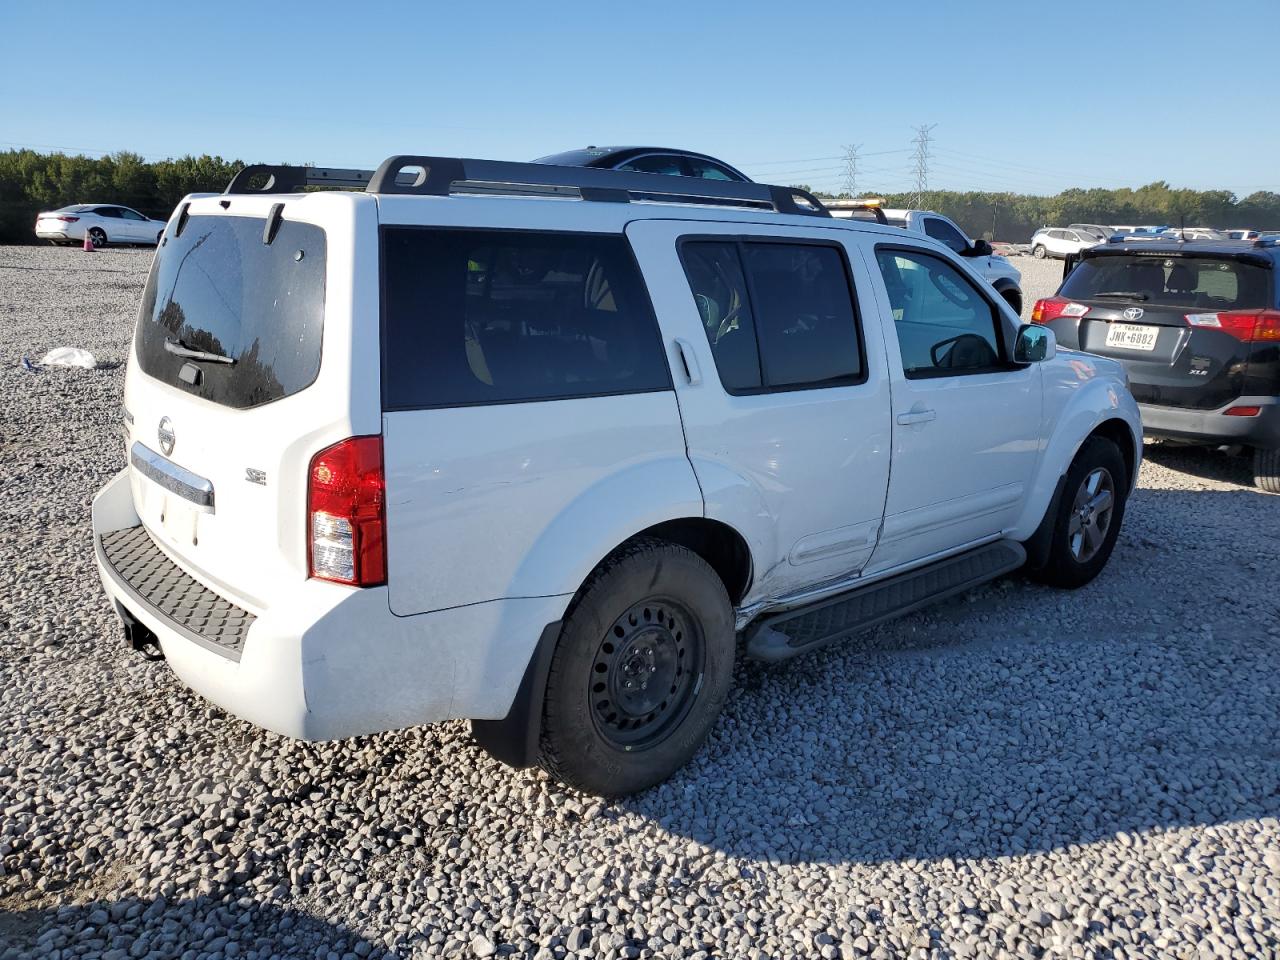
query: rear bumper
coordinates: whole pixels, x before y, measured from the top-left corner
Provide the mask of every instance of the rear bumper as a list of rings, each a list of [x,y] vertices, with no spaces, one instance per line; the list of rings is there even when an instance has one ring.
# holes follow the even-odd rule
[[[99,573],[105,592],[155,635],[170,667],[187,686],[233,714],[276,733],[308,740],[338,739],[455,718],[498,719],[506,715],[543,627],[561,616],[569,597],[502,600],[402,618],[390,613],[386,588],[356,589],[308,579],[272,594],[270,609],[254,615],[235,652],[192,635],[192,621],[154,603],[112,563],[103,547],[103,534],[138,526],[126,470],[117,475],[93,500],[93,524]]]
[[[1241,397],[1216,410],[1197,410],[1139,403],[1145,435],[1152,437],[1185,440],[1190,442],[1216,444],[1244,444],[1265,448],[1280,448],[1280,397]],[[1259,415],[1252,417],[1226,416],[1224,411],[1237,406],[1261,406]]]

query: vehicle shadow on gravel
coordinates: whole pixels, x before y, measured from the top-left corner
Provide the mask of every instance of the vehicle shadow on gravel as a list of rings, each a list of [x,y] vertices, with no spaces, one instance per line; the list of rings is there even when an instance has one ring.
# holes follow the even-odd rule
[[[1144,445],[1143,457],[1167,469],[1202,479],[1236,484],[1246,487],[1254,487],[1251,454],[1229,454],[1219,450],[1205,447],[1154,443]]]
[[[306,914],[257,902],[245,907],[241,901],[204,896],[170,900],[160,896],[152,898],[134,897],[46,907],[23,907],[12,897],[0,899],[0,960],[43,960],[60,949],[63,956],[108,957],[178,957],[195,948],[202,956],[243,956],[249,951],[258,951],[260,956],[303,957],[325,956],[331,950],[339,956],[358,955],[380,960],[388,954],[386,948],[338,925],[314,919]]]
[[[1019,577],[996,582],[834,647],[776,667],[741,663],[720,725],[689,769],[624,805],[668,830],[734,857],[769,862],[886,862],[906,859],[985,858],[1048,852],[1096,841],[1142,842],[1136,835],[1280,815],[1280,600],[1267,591],[1240,590],[1241,577],[1257,577],[1280,530],[1270,499],[1248,491],[1191,492],[1144,489],[1138,493],[1111,564],[1098,581],[1076,592],[1055,591]],[[1209,556],[1205,542],[1252,523],[1248,549],[1231,549],[1232,563]],[[1156,519],[1188,513],[1195,517],[1170,531]]]

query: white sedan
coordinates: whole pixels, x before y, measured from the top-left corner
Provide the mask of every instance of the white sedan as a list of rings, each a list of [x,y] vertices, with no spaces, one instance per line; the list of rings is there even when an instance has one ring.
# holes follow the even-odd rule
[[[94,247],[100,248],[108,244],[157,244],[167,221],[150,219],[133,209],[117,205],[97,204],[76,204],[53,211],[39,213],[34,229],[37,237],[55,244],[82,243],[87,234]]]

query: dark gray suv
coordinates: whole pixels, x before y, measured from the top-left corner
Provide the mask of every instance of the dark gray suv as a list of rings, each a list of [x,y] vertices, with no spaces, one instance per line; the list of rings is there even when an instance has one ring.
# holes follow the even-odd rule
[[[1280,238],[1254,241],[1128,241],[1116,236],[1112,242],[1083,250],[1054,297],[1041,300],[1033,308],[1032,321],[1050,325],[1061,345],[1120,360],[1126,367],[1133,395],[1139,403],[1146,435],[1191,443],[1252,448],[1256,485],[1269,492],[1280,493],[1280,307],[1276,278]]]

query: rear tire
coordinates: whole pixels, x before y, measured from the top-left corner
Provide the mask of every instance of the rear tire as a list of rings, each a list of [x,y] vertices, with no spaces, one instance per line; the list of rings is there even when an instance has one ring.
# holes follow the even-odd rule
[[[730,685],[736,644],[733,610],[723,582],[701,557],[684,547],[647,537],[620,548],[591,575],[568,611],[549,670],[540,737],[539,763],[553,778],[578,791],[609,797],[628,795],[662,782],[687,762],[703,743],[721,710]]]
[[[1037,245],[1033,247],[1032,252],[1033,257],[1037,259],[1044,259],[1047,254],[1046,248],[1042,245],[1037,244]]]
[[[1269,449],[1255,448],[1253,455],[1253,467],[1254,481],[1256,486],[1267,493],[1280,494],[1280,449]]]
[[[89,234],[89,238],[92,246],[96,249],[101,249],[106,246],[108,239],[104,231],[100,228],[95,227],[90,229]]]
[[[1045,565],[1037,570],[1028,571],[1033,578],[1059,588],[1076,589],[1092,581],[1105,566],[1113,550],[1123,519],[1130,482],[1121,453],[1114,443],[1107,439],[1095,436],[1086,440],[1068,470],[1053,522],[1053,533]]]

